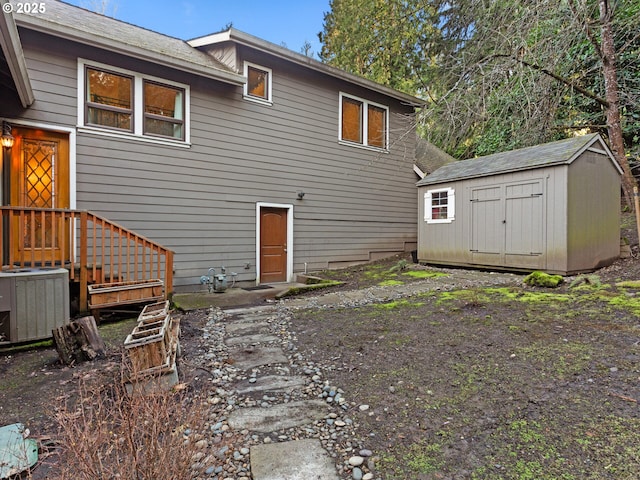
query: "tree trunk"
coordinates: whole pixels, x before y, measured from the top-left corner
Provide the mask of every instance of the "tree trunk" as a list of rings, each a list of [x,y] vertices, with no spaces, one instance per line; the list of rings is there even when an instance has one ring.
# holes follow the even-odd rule
[[[104,343],[98,332],[94,317],[90,316],[81,318],[64,326],[53,329],[52,331],[54,343],[60,359],[66,365],[71,365],[80,361],[88,360],[92,360],[99,356],[104,355],[106,348]]]
[[[609,0],[599,0],[600,20],[602,41],[601,46],[606,103],[605,112],[610,145],[616,160],[623,170],[622,185],[625,202],[630,209],[634,209],[634,188],[637,184],[633,175],[628,161],[626,157],[622,132],[621,117],[619,107],[619,100],[615,48],[612,31],[612,12]]]

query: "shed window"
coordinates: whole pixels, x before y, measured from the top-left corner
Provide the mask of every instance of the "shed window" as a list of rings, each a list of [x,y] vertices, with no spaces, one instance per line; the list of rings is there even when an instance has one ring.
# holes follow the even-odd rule
[[[339,138],[342,142],[376,148],[377,149],[386,149],[388,142],[388,108],[384,106],[375,104],[362,99],[345,95],[340,93],[340,119]]]
[[[455,218],[455,196],[454,189],[449,188],[445,189],[430,190],[425,193],[424,198],[424,212],[425,210],[424,220],[428,223],[451,223]]]

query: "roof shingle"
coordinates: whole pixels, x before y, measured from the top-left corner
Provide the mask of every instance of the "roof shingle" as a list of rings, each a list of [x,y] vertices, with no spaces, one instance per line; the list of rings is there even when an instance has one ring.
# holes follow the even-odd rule
[[[421,180],[416,184],[419,186],[493,175],[563,164],[569,164],[583,151],[597,141],[602,141],[599,134],[590,134],[549,143],[490,155],[468,160],[454,162],[443,166]]]

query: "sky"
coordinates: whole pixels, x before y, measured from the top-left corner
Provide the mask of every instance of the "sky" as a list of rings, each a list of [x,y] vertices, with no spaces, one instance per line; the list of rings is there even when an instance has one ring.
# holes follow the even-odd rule
[[[96,5],[106,4],[106,14],[120,20],[161,33],[186,40],[221,31],[230,23],[236,29],[300,53],[305,42],[309,42],[315,59],[321,47],[317,34],[323,30],[324,13],[329,12],[329,0],[273,0],[269,1],[249,0],[64,0],[69,3],[96,11]]]

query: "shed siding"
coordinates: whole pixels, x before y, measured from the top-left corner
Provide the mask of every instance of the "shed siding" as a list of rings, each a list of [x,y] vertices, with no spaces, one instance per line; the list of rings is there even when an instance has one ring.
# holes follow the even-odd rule
[[[546,251],[546,265],[545,269],[550,272],[555,272],[562,273],[567,271],[568,265],[567,247],[568,223],[567,191],[568,173],[568,168],[565,166],[557,166],[548,169],[545,177],[549,194],[547,197],[546,220],[546,236],[547,240]]]
[[[416,243],[416,212],[413,169],[414,136],[404,134],[411,128],[405,116],[411,109],[389,99],[289,65],[266,55],[245,58],[273,70],[273,107],[243,100],[241,87],[230,87],[211,80],[204,80],[95,49],[67,43],[56,53],[42,50],[43,35],[29,33],[22,38],[37,100],[35,107],[12,115],[32,121],[69,126],[77,126],[77,57],[191,85],[191,148],[152,144],[133,139],[104,137],[81,131],[77,134],[77,208],[96,212],[175,251],[175,285],[178,290],[194,287],[209,267],[223,266],[239,274],[238,282],[256,279],[256,202],[294,205],[294,271],[325,267],[336,262],[365,261],[379,251],[394,252],[412,249]],[[342,90],[390,106],[391,154],[338,144],[338,92]],[[297,200],[296,191],[305,191],[304,200]]]
[[[569,166],[568,199],[569,203],[568,244],[568,271],[575,272],[590,270],[608,264],[619,257],[620,217],[620,188],[619,175],[606,156],[591,151],[587,151]]]
[[[562,176],[562,167],[550,167],[538,169],[419,187],[418,256],[420,261],[455,265],[488,266],[528,269],[549,269],[550,262],[561,263],[567,259],[548,255],[549,251],[559,252],[563,248],[555,242],[563,240],[563,233],[557,234],[548,226],[549,222],[563,217],[565,190],[555,177]],[[456,218],[452,223],[428,224],[424,221],[424,193],[429,189],[454,188],[456,193]]]
[[[525,270],[540,269],[555,273],[572,274],[593,270],[612,263],[619,255],[620,174],[609,155],[588,150],[568,157],[566,163],[512,173],[502,173],[441,184],[423,185],[419,190],[420,199],[427,190],[453,186],[456,190],[456,220],[462,227],[449,224],[427,224],[421,219],[424,206],[420,204],[418,257],[421,261],[456,265],[491,266]],[[470,244],[470,255],[461,244],[461,240]],[[448,244],[455,247],[447,251],[443,247]],[[594,148],[606,149],[596,142]]]

